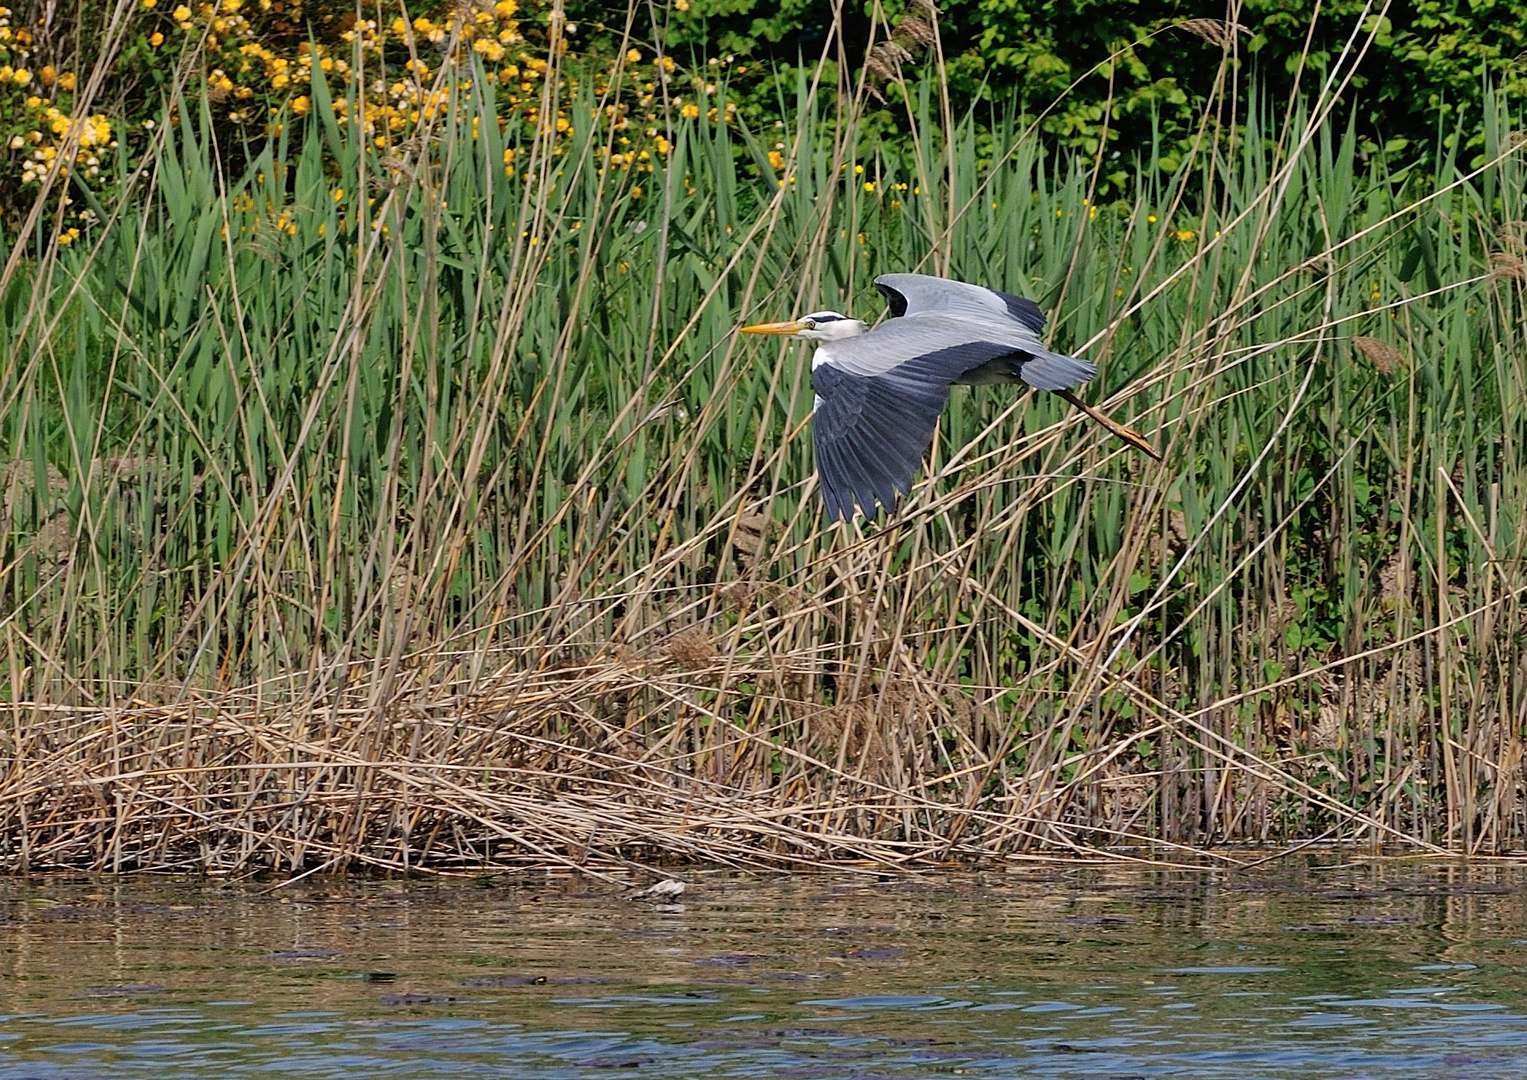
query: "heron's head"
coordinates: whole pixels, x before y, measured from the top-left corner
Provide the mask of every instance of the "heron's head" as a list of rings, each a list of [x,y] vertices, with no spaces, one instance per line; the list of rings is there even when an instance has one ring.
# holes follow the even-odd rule
[[[797,339],[815,341],[830,341],[856,336],[865,332],[868,326],[862,321],[849,318],[837,312],[823,311],[809,314],[792,321],[754,325],[741,328],[741,332],[748,333],[786,335]]]

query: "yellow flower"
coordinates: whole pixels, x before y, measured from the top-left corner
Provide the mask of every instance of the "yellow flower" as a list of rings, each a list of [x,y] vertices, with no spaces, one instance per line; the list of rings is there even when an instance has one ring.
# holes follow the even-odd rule
[[[1182,242],[1190,242],[1196,238],[1196,233],[1191,230],[1178,230],[1175,234],[1177,239]]]
[[[147,10],[151,10],[157,6],[157,0],[142,0],[141,6]]]
[[[290,83],[290,77],[283,72],[275,75],[271,81],[272,87],[279,90],[287,87]]]
[[[77,83],[77,77],[75,73],[71,72],[65,72],[58,77],[57,84],[63,91],[73,91]]]
[[[149,37],[148,41],[151,47],[157,47],[163,43],[164,37],[162,33],[156,31]]]
[[[311,108],[311,102],[308,96],[301,95],[292,99],[291,106],[295,115],[303,115]]]
[[[687,12],[689,8],[689,3],[685,0],[674,0],[674,9],[680,12]]]
[[[518,11],[517,4],[512,0],[500,0],[494,7],[494,12],[500,19],[509,19]]]
[[[31,72],[26,69],[17,69],[12,76],[12,80],[18,85],[24,86],[30,82],[32,77]]]
[[[872,180],[863,184],[863,191],[871,193],[875,191],[875,184]]]
[[[186,23],[191,19],[192,13],[188,7],[183,4],[174,9],[172,13],[172,18],[179,23]]]
[[[80,232],[78,228],[70,228],[61,234],[58,242],[62,245],[70,244],[79,238]]]
[[[630,63],[638,63],[641,59],[641,52],[635,48],[630,48],[626,54],[626,60]]]
[[[686,119],[697,119],[700,114],[699,107],[691,103],[683,106],[680,111],[682,116]]]
[[[639,186],[633,186],[631,193],[631,198],[634,200],[638,200],[642,198],[643,194],[643,189]]]

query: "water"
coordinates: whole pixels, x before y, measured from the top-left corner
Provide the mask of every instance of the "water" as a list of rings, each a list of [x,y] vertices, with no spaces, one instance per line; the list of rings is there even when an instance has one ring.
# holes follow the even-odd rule
[[[562,878],[489,883],[307,881],[284,890],[178,881],[38,878],[0,883],[0,1078],[378,1077],[1009,1077],[1104,1078],[1527,1077],[1527,875],[1519,868],[1376,863],[1342,868],[1309,861],[1242,876],[1090,868],[882,879],[871,876],[771,879],[695,873],[680,904],[619,900],[606,886]]]

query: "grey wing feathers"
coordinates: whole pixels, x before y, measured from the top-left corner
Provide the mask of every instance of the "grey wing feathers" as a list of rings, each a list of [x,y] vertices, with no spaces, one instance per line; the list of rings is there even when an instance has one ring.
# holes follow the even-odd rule
[[[978,349],[988,360],[1005,353],[1043,351],[1036,338],[1021,327],[987,318],[963,317],[942,312],[929,312],[912,317],[892,319],[859,336],[825,343],[818,348],[813,367],[829,364],[858,375],[879,376],[916,362],[919,370],[931,376],[929,357],[943,356],[950,384],[970,369],[965,350]]]
[[[886,296],[894,318],[936,311],[949,314],[1015,320],[1036,337],[1043,332],[1047,321],[1045,315],[1033,301],[989,288],[953,280],[918,274],[887,274],[875,278],[875,286]]]
[[[867,334],[819,345],[813,367],[832,366],[857,375],[872,377],[889,375],[914,362],[925,377],[941,376],[949,383],[1000,383],[1023,382],[1038,389],[1053,390],[1068,388],[1093,378],[1097,369],[1089,362],[1045,349],[1028,329],[1007,320],[961,316],[935,311],[885,321]]]
[[[856,503],[868,517],[874,515],[876,501],[890,511],[899,497],[909,492],[948,397],[949,387],[960,374],[1010,353],[1008,345],[988,342],[969,342],[916,357],[880,374],[859,374],[840,365],[832,357],[846,341],[831,344],[829,359],[813,368],[813,384],[819,399],[812,426],[821,492],[829,518],[849,518]]]
[[[954,342],[980,338],[1008,345],[1010,356],[954,377],[954,381],[974,384],[1021,381],[1037,389],[1052,391],[1071,388],[1096,376],[1096,367],[1088,361],[1044,349],[1039,337],[1045,327],[1045,316],[1032,301],[976,285],[916,274],[888,274],[876,278],[876,285],[889,299],[894,317],[865,336],[842,344],[852,346],[834,361],[866,375],[889,369],[895,358],[945,347]]]

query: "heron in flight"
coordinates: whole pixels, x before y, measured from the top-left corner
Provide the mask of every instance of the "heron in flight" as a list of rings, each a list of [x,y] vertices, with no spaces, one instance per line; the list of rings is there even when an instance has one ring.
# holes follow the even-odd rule
[[[876,500],[890,512],[899,496],[908,493],[953,385],[1017,383],[1058,394],[1115,435],[1159,461],[1163,458],[1145,438],[1083,402],[1070,389],[1095,377],[1097,369],[1091,362],[1047,350],[1039,340],[1047,319],[1033,301],[976,285],[920,274],[886,274],[873,282],[889,303],[892,318],[874,328],[833,311],[815,312],[794,320],[742,327],[744,333],[783,335],[819,343],[811,362],[815,401],[813,440],[822,496],[830,519],[849,519],[856,504],[867,517],[874,517]]]

